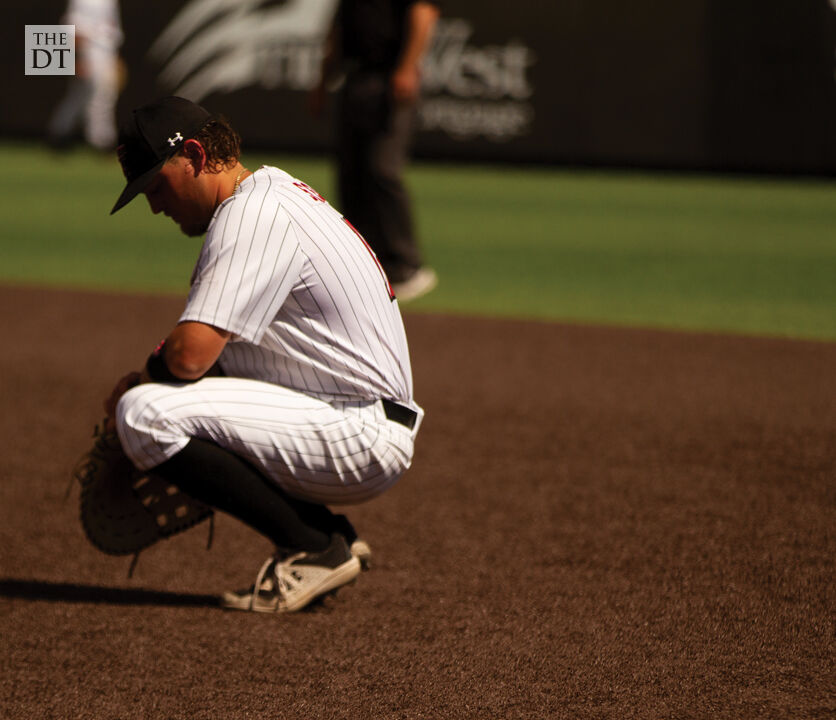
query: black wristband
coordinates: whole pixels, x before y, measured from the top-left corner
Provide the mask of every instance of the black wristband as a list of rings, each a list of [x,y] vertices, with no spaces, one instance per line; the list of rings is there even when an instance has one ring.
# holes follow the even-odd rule
[[[165,342],[163,342],[150,355],[146,363],[146,372],[152,381],[160,383],[187,383],[193,381],[177,377],[171,372],[166,363],[164,357],[164,352]]]

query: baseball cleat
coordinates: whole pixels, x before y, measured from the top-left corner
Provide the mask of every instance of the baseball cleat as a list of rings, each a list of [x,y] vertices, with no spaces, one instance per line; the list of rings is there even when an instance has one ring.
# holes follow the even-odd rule
[[[436,286],[438,282],[438,276],[432,268],[422,267],[416,270],[410,277],[405,280],[391,283],[393,291],[400,302],[407,302],[423,296],[432,291]]]
[[[358,559],[361,565],[361,569],[365,571],[369,569],[371,564],[371,557],[372,553],[369,544],[365,541],[358,538],[353,541],[350,547],[351,554]]]
[[[336,531],[343,535],[350,547],[351,553],[360,561],[363,572],[370,568],[372,551],[368,543],[364,540],[358,537],[356,530],[352,524],[345,515],[335,515]]]
[[[342,535],[334,534],[328,549],[318,553],[300,552],[285,558],[271,557],[263,565],[253,586],[247,590],[224,593],[221,597],[221,604],[223,608],[268,613],[281,613],[298,611],[322,595],[333,592],[344,585],[353,581],[361,572],[361,561],[352,554]]]

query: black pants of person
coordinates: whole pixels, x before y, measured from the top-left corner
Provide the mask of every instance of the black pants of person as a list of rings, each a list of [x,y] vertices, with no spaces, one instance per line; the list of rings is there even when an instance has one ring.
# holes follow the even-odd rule
[[[410,198],[402,178],[413,133],[416,107],[414,103],[396,104],[391,101],[388,73],[361,70],[350,73],[341,94],[338,110],[337,145],[337,181],[342,213],[363,236],[374,251],[392,283],[402,282],[423,264],[414,232]]]

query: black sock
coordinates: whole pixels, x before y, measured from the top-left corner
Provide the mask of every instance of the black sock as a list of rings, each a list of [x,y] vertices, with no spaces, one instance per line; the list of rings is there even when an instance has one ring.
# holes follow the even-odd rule
[[[358,539],[358,535],[354,527],[345,515],[335,515],[334,518],[336,531],[343,535],[349,547],[356,540]]]
[[[328,547],[332,532],[338,530],[335,517],[326,506],[294,499],[240,457],[206,440],[192,438],[181,451],[151,471],[177,487],[186,494],[214,508],[232,515],[271,540],[279,547],[288,550],[321,551]]]

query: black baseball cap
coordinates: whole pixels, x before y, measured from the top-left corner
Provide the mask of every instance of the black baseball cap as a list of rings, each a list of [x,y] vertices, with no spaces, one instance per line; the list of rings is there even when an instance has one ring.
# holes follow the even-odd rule
[[[168,159],[173,156],[187,139],[192,138],[212,119],[212,115],[204,108],[184,98],[171,96],[135,109],[120,131],[117,150],[118,158],[127,181],[126,186],[113,208],[111,214],[122,208],[146,187]]]

